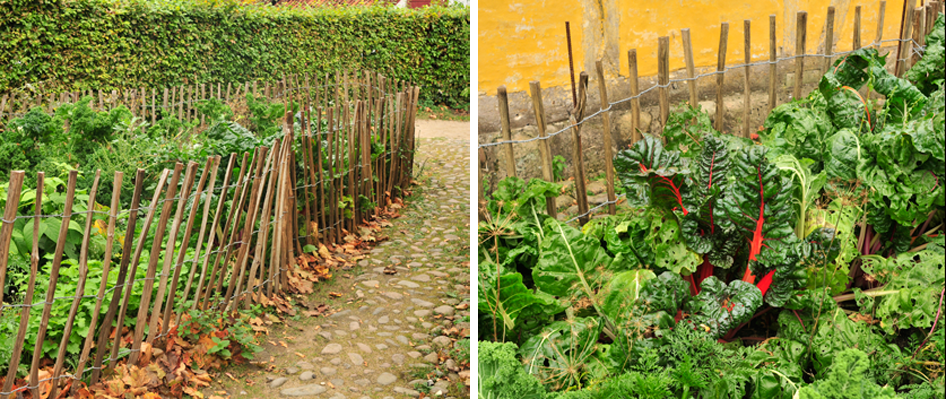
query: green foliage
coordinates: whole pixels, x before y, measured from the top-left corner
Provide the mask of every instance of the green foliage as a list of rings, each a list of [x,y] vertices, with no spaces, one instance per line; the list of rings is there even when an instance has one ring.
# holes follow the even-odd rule
[[[517,348],[515,344],[509,343],[497,343],[481,341],[478,344],[478,390],[480,399],[542,399],[546,397],[546,390],[537,379],[526,371],[516,358]]]
[[[943,66],[946,61],[946,51],[944,51],[944,42],[946,42],[946,27],[944,27],[944,17],[942,13],[937,17],[931,33],[926,38],[926,51],[920,61],[915,64],[906,73],[905,78],[913,82],[924,94],[929,95],[939,87],[943,87],[943,81],[946,77]]]
[[[430,7],[407,9],[385,6],[335,8],[331,7],[276,7],[233,0],[168,2],[147,0],[115,1],[80,0],[65,2],[5,2],[0,5],[0,20],[11,21],[0,33],[0,53],[23,55],[14,62],[6,62],[0,74],[0,92],[37,82],[55,82],[65,90],[110,89],[145,86],[161,88],[194,83],[238,83],[259,79],[272,80],[284,75],[295,73],[319,76],[342,70],[374,70],[396,79],[422,86],[421,97],[437,104],[443,103],[454,108],[467,108],[469,99],[470,11],[468,7]]]
[[[760,291],[753,285],[740,280],[733,280],[728,285],[711,276],[702,282],[702,291],[688,302],[684,309],[693,315],[687,322],[695,328],[702,328],[715,337],[720,337],[731,329],[748,320],[762,304],[762,296]]]
[[[871,366],[871,362],[867,354],[857,349],[846,349],[838,355],[837,359],[831,366],[825,379],[816,382],[799,390],[799,399],[882,399],[886,398],[893,399],[897,397],[893,389],[886,387],[881,387],[869,379],[866,372]]]
[[[560,181],[564,180],[563,172],[567,166],[566,162],[564,157],[560,155],[556,155],[553,159],[552,163],[553,177],[553,181]]]
[[[487,202],[488,220],[480,223],[481,320],[492,321],[494,338],[520,343],[519,358],[559,398],[690,397],[707,398],[831,398],[894,397],[896,391],[915,398],[942,397],[944,323],[929,331],[942,309],[946,248],[942,224],[946,203],[946,91],[940,78],[927,79],[942,72],[942,62],[912,82],[889,74],[878,51],[864,48],[838,60],[808,97],[776,108],[767,118],[759,143],[714,132],[706,113],[687,107],[671,115],[662,135],[646,137],[615,156],[614,167],[630,206],[618,209],[618,214],[593,218],[579,230],[543,215],[543,203],[556,187],[542,182],[507,179]],[[926,55],[936,61],[942,48],[927,48]],[[860,98],[861,89],[883,96]],[[934,34],[931,46],[943,45]],[[864,353],[851,356],[851,347]]]
[[[930,329],[939,308],[939,295],[946,283],[946,271],[943,247],[931,243],[931,247],[917,253],[906,253],[890,258],[871,256],[865,258],[864,269],[884,284],[884,295],[876,297],[878,304],[875,314],[882,319],[881,326],[889,333],[894,333],[895,329],[903,330],[913,327],[924,329]]]

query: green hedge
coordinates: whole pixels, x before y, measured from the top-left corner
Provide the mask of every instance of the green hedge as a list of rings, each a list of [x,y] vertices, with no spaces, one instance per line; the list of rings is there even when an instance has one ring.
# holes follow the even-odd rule
[[[431,7],[416,9],[400,9],[388,6],[298,9],[260,5],[242,5],[238,0],[125,0],[0,0],[0,94],[29,83],[46,82],[66,90],[111,89],[122,87],[164,87],[196,83],[238,83],[253,79],[272,80],[294,73],[322,74],[343,69],[368,69],[382,72],[387,76],[422,85],[422,100],[463,108],[469,105],[470,11],[468,7]]]

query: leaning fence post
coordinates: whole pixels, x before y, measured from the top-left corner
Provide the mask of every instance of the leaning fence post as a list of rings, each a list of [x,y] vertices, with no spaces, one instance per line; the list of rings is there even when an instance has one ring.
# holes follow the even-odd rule
[[[74,170],[69,172],[64,210],[53,261],[50,267],[49,283],[39,329],[36,335],[36,341],[31,366],[29,383],[33,397],[39,397],[39,379],[38,375],[40,363],[43,353],[43,347],[53,304],[55,300],[55,294],[69,226],[71,219],[78,171]]]
[[[10,392],[13,386],[25,341],[29,318],[35,287],[35,281],[38,274],[39,252],[38,254],[39,232],[42,209],[42,203],[44,187],[44,172],[37,172],[37,189],[34,207],[33,236],[31,258],[31,266],[27,291],[24,297],[24,306],[21,310],[19,328],[10,359],[7,376],[0,392]],[[22,176],[18,178],[20,182],[14,185],[14,175],[16,171],[11,173],[10,186],[11,190],[22,183]],[[19,201],[20,195],[9,195],[8,204],[12,200]],[[0,394],[0,399],[7,399],[8,395]],[[2,295],[3,286],[0,282],[0,295]],[[5,263],[7,259],[5,255],[0,260]],[[8,248],[8,244],[4,244],[2,248]],[[2,307],[2,299],[0,299],[0,307]],[[9,219],[5,214],[4,219]]]
[[[148,312],[150,307],[156,273],[156,268],[161,254],[160,247],[163,240],[171,210],[172,201],[177,191],[177,187],[183,167],[182,163],[177,163],[163,203],[161,214],[154,237],[150,253],[146,277],[139,306],[133,341],[127,364],[136,364],[140,354],[140,350],[144,334]],[[152,205],[157,209],[157,202]],[[154,334],[153,326],[150,333]],[[143,244],[143,239],[139,246]]]
[[[725,75],[726,53],[727,49],[729,24],[725,22],[721,24],[720,40],[718,52],[717,75],[716,117],[715,124],[715,129],[721,133],[723,130],[723,121],[725,114],[725,107],[723,99],[723,87]]]
[[[170,324],[170,316],[174,309],[176,298],[177,287],[187,250],[193,230],[193,225],[198,211],[209,170],[213,167],[214,157],[208,157],[203,168],[199,182],[195,191],[194,198],[185,226],[185,230],[182,240],[182,247],[178,252],[178,256],[173,269],[174,274],[170,281],[170,285],[168,289],[168,296],[161,325],[163,334],[168,331]],[[187,291],[186,289],[181,299],[186,300]],[[193,276],[195,270],[190,270],[190,275]],[[195,246],[195,252],[199,252],[199,248]],[[182,195],[186,204],[187,199]],[[176,319],[179,324],[180,317]],[[196,177],[191,177],[192,181]]]
[[[166,244],[165,255],[159,282],[159,287],[152,304],[153,309],[149,326],[148,335],[145,341],[150,345],[158,335],[164,334],[167,326],[159,326],[158,323],[162,316],[162,307],[165,303],[165,294],[173,295],[173,292],[167,292],[172,267],[177,237],[183,218],[183,213],[192,188],[198,164],[192,161],[186,167],[185,177],[180,189],[177,207]],[[153,246],[152,252],[156,248],[161,248],[158,246]],[[181,251],[186,250],[182,246]],[[173,200],[172,196],[169,200]]]
[[[886,1],[880,1],[879,4],[878,17],[878,21],[875,38],[875,46],[877,50],[880,50],[882,46],[883,35],[884,19],[885,15]]]
[[[91,232],[94,206],[101,174],[101,170],[97,170],[95,176],[92,187],[89,193],[89,198],[87,202],[87,210],[85,227],[78,260],[79,274],[75,293],[75,297],[69,311],[67,321],[63,330],[63,337],[61,341],[52,374],[52,378],[53,382],[49,393],[49,397],[57,397],[59,382],[58,380],[63,367],[67,349],[77,312],[84,295],[85,286],[88,274],[88,249]],[[81,378],[80,374],[74,378]]]
[[[194,295],[194,300],[191,306],[192,310],[197,309],[202,302],[205,295],[209,296],[209,292],[213,286],[213,279],[215,271],[216,261],[212,268],[208,269],[211,257],[214,253],[210,250],[213,246],[215,234],[222,216],[226,202],[227,192],[229,189],[234,165],[236,161],[236,154],[234,153],[229,155],[228,165],[226,167],[224,180],[221,188],[221,192],[218,197],[218,202],[210,228],[208,232],[207,243],[207,252],[204,257],[201,269],[201,274]],[[236,189],[235,196],[240,192]],[[208,283],[205,288],[205,281]],[[221,237],[220,242],[223,241]],[[209,269],[210,274],[207,273]]]
[[[194,279],[197,274],[197,266],[199,261],[207,231],[207,224],[209,220],[212,201],[214,195],[216,179],[221,160],[221,156],[213,156],[211,159],[211,169],[209,173],[210,180],[209,185],[206,191],[206,198],[201,219],[201,226],[198,235],[198,240],[196,244],[188,278],[184,291],[181,296],[182,300],[182,304],[186,304]],[[200,273],[201,278],[196,291],[192,309],[196,306],[198,295],[200,291],[200,285],[206,272],[206,261]],[[184,313],[183,309],[177,316],[175,324],[180,325],[181,319]],[[226,189],[225,185],[221,189],[224,193]],[[209,255],[205,254],[205,258],[209,258]],[[212,243],[207,246],[212,246]]]
[[[792,101],[801,98],[801,92],[804,74],[804,61],[806,42],[807,13],[804,11],[798,11],[796,18],[796,32],[795,55],[796,59],[795,76],[795,82]]]
[[[511,132],[509,115],[507,91],[505,86],[500,86],[497,90],[497,96],[501,125],[501,139],[507,142],[503,147],[505,155],[505,167],[507,177],[516,177],[516,167],[512,143],[511,142]]]
[[[94,338],[98,320],[107,286],[113,248],[116,222],[118,211],[121,206],[120,199],[123,176],[123,172],[117,171],[114,173],[112,197],[109,210],[109,219],[106,236],[106,245],[102,263],[102,278],[96,299],[96,303],[85,341],[83,347],[76,370],[76,374],[80,379],[84,373],[85,364],[88,360]],[[72,392],[75,392],[77,384],[73,384]]]
[[[3,215],[2,228],[0,232],[0,308],[3,308],[3,295],[12,235],[24,179],[24,171],[12,171],[10,175],[6,205]],[[17,366],[19,362],[19,353],[22,349],[22,337],[15,342],[15,349],[9,367],[10,372],[5,381],[3,392],[9,392],[16,374]],[[25,333],[24,328],[27,322],[21,313],[20,331]],[[30,293],[32,292],[33,284],[36,274],[34,269],[30,276]],[[31,293],[25,300],[32,301]],[[24,315],[28,316],[28,306]],[[37,192],[42,193],[41,185]],[[38,241],[38,240],[34,240],[34,247]],[[8,396],[3,394],[4,399]],[[40,201],[39,196],[36,201]],[[36,222],[40,221],[37,217]]]
[[[529,83],[535,117],[539,136],[538,146],[542,163],[543,179],[549,182],[554,182],[554,177],[552,169],[552,160],[550,147],[548,141],[549,138],[546,133],[546,117],[542,97],[540,81],[533,81]],[[552,218],[556,218],[557,211],[555,204],[555,197],[546,197],[547,212]]]
[[[3,216],[2,227],[0,231],[0,307],[2,307],[5,282],[11,240],[22,188],[25,172],[23,171],[12,171],[10,175],[6,204]]]
[[[613,215],[616,214],[614,180],[613,155],[612,141],[610,121],[610,103],[608,97],[602,62],[599,59],[596,63],[596,71],[600,95],[600,104],[599,108],[602,112],[603,126],[604,132],[603,137],[603,141],[605,157],[605,165],[607,180],[607,193],[609,214]]]
[[[112,295],[108,310],[99,331],[99,337],[96,344],[96,352],[90,381],[93,385],[98,381],[105,352],[109,349],[108,341],[112,321],[115,317],[123,291],[125,279],[130,261],[130,256],[122,256],[119,268],[119,274]],[[137,223],[139,206],[145,171],[139,168],[136,172],[135,185],[127,225],[128,230],[134,231]],[[126,234],[122,249],[122,254],[130,254],[134,243],[134,234]],[[123,313],[118,320],[118,326],[123,325]]]

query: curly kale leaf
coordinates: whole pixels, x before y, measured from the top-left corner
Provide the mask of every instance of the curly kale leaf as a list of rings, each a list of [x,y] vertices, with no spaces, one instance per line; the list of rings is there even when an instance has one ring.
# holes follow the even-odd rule
[[[798,393],[800,399],[894,399],[898,396],[892,388],[880,386],[868,377],[867,371],[872,366],[867,354],[858,349],[849,348],[841,352],[829,369],[825,379],[819,380],[808,386],[801,388]]]
[[[479,398],[484,399],[544,399],[547,394],[545,389],[537,379],[526,371],[516,357],[517,349],[516,345],[511,343],[497,343],[482,341],[478,343],[478,382]]]

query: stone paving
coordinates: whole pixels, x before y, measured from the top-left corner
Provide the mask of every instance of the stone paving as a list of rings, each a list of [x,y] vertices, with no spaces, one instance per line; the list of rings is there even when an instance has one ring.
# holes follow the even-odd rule
[[[428,397],[469,398],[469,370],[458,368],[458,358],[468,361],[469,341],[444,333],[453,328],[470,331],[469,214],[469,141],[455,138],[419,138],[414,170],[418,193],[382,233],[389,238],[375,247],[349,271],[336,271],[332,279],[310,296],[309,302],[330,303],[337,313],[296,323],[287,321],[284,345],[271,345],[281,338],[271,336],[257,360],[273,359],[277,366],[269,372],[247,373],[245,390],[231,382],[227,390],[233,397],[291,397],[341,399],[388,399],[420,396],[422,392]],[[341,295],[335,303],[326,297],[328,290]],[[463,345],[466,355],[457,355]],[[396,273],[388,274],[392,265]]]

